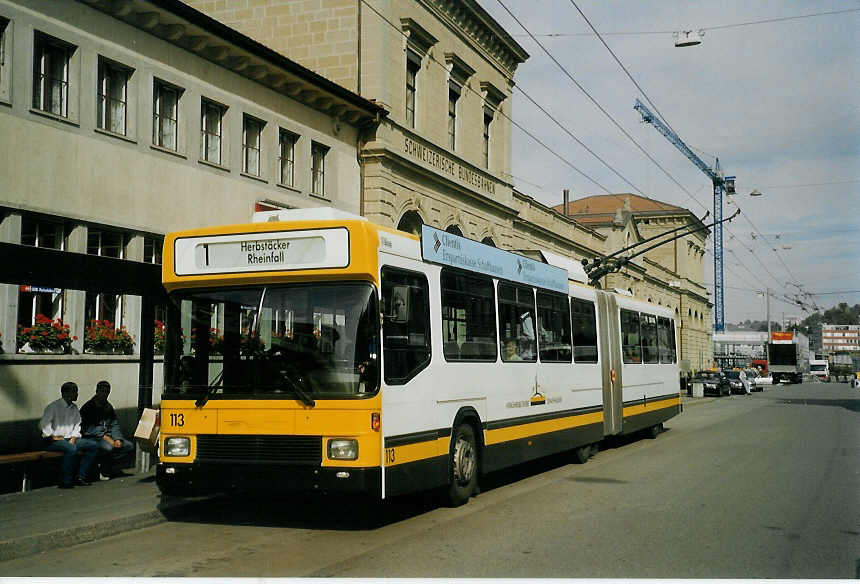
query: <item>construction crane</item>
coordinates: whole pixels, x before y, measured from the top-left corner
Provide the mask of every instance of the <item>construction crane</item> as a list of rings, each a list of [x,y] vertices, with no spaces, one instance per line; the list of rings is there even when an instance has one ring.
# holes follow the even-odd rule
[[[644,122],[651,124],[692,162],[711,179],[713,186],[714,212],[714,284],[715,291],[714,306],[715,332],[723,332],[725,325],[724,290],[722,206],[723,191],[732,196],[735,192],[735,176],[725,177],[720,168],[719,160],[717,157],[714,167],[710,167],[704,162],[658,117],[652,112],[637,98],[634,107],[640,114]]]

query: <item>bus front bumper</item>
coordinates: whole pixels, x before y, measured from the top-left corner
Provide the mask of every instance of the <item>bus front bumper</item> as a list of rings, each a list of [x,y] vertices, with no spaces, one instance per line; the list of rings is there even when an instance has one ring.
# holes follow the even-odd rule
[[[192,496],[236,490],[262,490],[270,493],[313,492],[352,494],[366,493],[378,497],[381,493],[381,472],[379,467],[335,467],[222,463],[184,463],[180,464],[160,462],[156,468],[156,481],[161,492],[167,495]]]

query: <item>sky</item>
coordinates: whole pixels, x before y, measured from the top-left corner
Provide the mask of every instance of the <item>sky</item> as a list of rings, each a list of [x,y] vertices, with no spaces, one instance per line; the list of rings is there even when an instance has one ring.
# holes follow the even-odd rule
[[[688,209],[700,217],[713,208],[712,181],[633,108],[637,97],[662,118],[690,148],[711,168],[717,156],[725,176],[736,176],[737,195],[722,209],[726,218],[740,208],[743,214],[724,226],[725,323],[766,319],[765,299],[755,291],[771,289],[771,320],[806,316],[815,304],[823,310],[842,302],[860,303],[860,49],[860,1],[773,1],[721,0],[716,2],[643,0],[479,0],[481,4],[531,56],[514,74],[513,120],[545,143],[554,154],[515,127],[513,134],[512,174],[515,188],[550,206],[562,203],[562,189],[571,189],[571,199],[597,194],[633,192]],[[705,30],[701,45],[675,48],[672,31]],[[709,237],[704,278],[713,295],[713,237]],[[565,70],[561,69],[528,34],[529,31]],[[558,125],[530,101],[529,97],[559,121]],[[807,312],[792,302],[798,298],[807,305]],[[571,133],[604,162],[577,143]]]

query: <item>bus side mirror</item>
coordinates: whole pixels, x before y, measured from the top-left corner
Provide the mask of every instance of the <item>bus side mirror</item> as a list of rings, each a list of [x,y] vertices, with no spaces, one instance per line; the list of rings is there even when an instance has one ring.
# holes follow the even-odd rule
[[[410,293],[409,286],[393,286],[391,289],[391,296],[386,319],[390,322],[400,324],[408,322],[409,318],[409,303]]]

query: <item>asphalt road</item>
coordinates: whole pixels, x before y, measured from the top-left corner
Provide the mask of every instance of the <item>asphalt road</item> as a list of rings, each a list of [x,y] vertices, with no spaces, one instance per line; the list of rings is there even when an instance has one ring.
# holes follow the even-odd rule
[[[167,523],[67,549],[0,563],[0,576],[45,576],[452,577],[857,578],[860,560],[860,393],[844,384],[815,384],[773,388],[750,397],[723,398],[688,408],[657,438],[610,443],[584,466],[559,457],[484,478],[481,494],[459,509],[442,508],[430,497],[409,497],[378,506],[358,499],[281,498],[210,501],[185,512]]]

